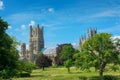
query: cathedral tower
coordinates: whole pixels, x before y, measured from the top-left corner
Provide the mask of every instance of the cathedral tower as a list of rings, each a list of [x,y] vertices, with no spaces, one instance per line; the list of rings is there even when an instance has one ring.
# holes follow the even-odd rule
[[[26,56],[26,45],[27,44],[23,43],[21,45],[21,56],[24,57]]]
[[[94,29],[88,29],[88,38],[90,38],[95,34],[97,33],[97,29],[93,28]]]
[[[29,47],[29,51],[31,55],[31,60],[33,63],[36,59],[37,55],[44,47],[44,40],[43,31],[43,27],[40,28],[38,24],[37,27],[33,28],[34,27],[30,26],[30,34]]]
[[[86,40],[90,38],[97,33],[97,29],[93,28],[92,30],[91,28],[89,29],[88,30],[87,36],[88,34],[87,38],[86,35],[82,36],[79,40],[79,49],[81,49],[83,45],[86,41]]]

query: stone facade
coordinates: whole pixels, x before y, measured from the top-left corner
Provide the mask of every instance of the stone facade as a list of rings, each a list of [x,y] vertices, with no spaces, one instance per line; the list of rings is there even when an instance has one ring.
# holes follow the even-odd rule
[[[21,44],[21,52],[22,58],[26,60],[31,62],[35,62],[37,57],[37,55],[44,47],[44,34],[43,36],[44,32],[43,34],[44,27],[42,27],[40,28],[38,24],[37,27],[33,28],[34,27],[30,26],[30,33],[29,46],[29,50],[26,50],[26,44],[24,43]]]
[[[88,30],[88,34],[87,32],[88,37],[85,36],[87,35],[82,36],[79,40],[79,51],[81,49],[86,40],[90,38],[95,34],[97,33],[97,29],[93,29],[95,28],[91,29],[93,28],[89,29]]]
[[[37,55],[44,47],[44,40],[43,31],[43,27],[39,28],[39,26],[38,24],[36,28],[32,28],[32,26],[30,26],[30,34],[29,47],[29,51],[31,55],[31,59],[29,59],[33,62],[36,60],[37,56]]]

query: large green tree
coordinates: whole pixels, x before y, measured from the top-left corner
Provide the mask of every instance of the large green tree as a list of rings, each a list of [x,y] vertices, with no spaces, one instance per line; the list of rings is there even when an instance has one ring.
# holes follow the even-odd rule
[[[106,33],[99,33],[101,34],[97,34],[93,36],[94,37],[88,39],[83,45],[82,48],[82,52],[89,55],[89,56],[85,58],[88,59],[89,59],[88,64],[91,63],[90,65],[94,66],[95,68],[99,69],[99,75],[102,76],[103,76],[103,73],[105,68],[107,64],[112,63],[117,63],[118,61],[118,56],[119,54],[117,50],[116,52],[116,48],[113,43],[111,39],[111,36],[113,35]],[[84,66],[84,63],[83,64]]]
[[[73,47],[72,45],[65,45],[62,50],[60,54],[62,59],[64,60],[64,64],[66,67],[67,69],[68,67],[68,72],[70,72],[70,68],[72,65],[74,58],[73,60],[73,56],[76,51]]]
[[[6,78],[13,77],[15,74],[15,69],[17,68],[18,54],[18,50],[16,48],[16,44],[15,40],[6,33],[6,31],[8,27],[8,23],[1,18],[0,19],[0,76],[4,77],[2,78]]]

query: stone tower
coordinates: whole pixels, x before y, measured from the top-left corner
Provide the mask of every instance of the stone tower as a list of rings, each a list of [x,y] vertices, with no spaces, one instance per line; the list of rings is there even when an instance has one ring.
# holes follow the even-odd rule
[[[29,58],[30,56],[28,52],[28,50],[26,50],[26,45],[27,44],[23,43],[21,45],[21,60],[25,61],[29,61],[31,59]]]
[[[27,44],[23,43],[21,45],[21,56],[24,57],[26,56],[26,45]]]
[[[86,41],[86,40],[90,38],[97,33],[97,29],[93,28],[94,29],[89,28],[91,29],[88,29],[88,34],[87,32],[88,38],[86,38],[86,35],[82,36],[79,40],[79,49],[81,49],[83,45]]]
[[[94,29],[88,29],[88,38],[90,38],[95,34],[97,33],[97,29],[93,28]]]
[[[41,27],[41,29],[38,24],[37,27],[33,28],[34,27],[30,26],[30,34],[29,47],[29,52],[31,56],[31,59],[29,59],[33,62],[35,62],[36,58],[37,58],[37,54],[44,48],[44,42],[43,29],[45,27]]]
[[[86,39],[86,35],[82,36],[79,40],[79,49],[83,47],[81,46],[85,43]]]

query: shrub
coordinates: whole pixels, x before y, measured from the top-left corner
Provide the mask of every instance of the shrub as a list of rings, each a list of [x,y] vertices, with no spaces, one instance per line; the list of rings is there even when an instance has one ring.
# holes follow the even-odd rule
[[[106,75],[104,77],[103,75],[103,80],[118,80],[118,78],[116,76]]]
[[[1,71],[0,72],[0,77],[4,79],[10,79],[12,77],[17,76],[17,71],[13,70],[3,70]]]
[[[20,77],[30,77],[30,73],[22,73],[21,72]]]
[[[87,80],[87,77],[83,76],[81,76],[80,75],[79,80]]]

